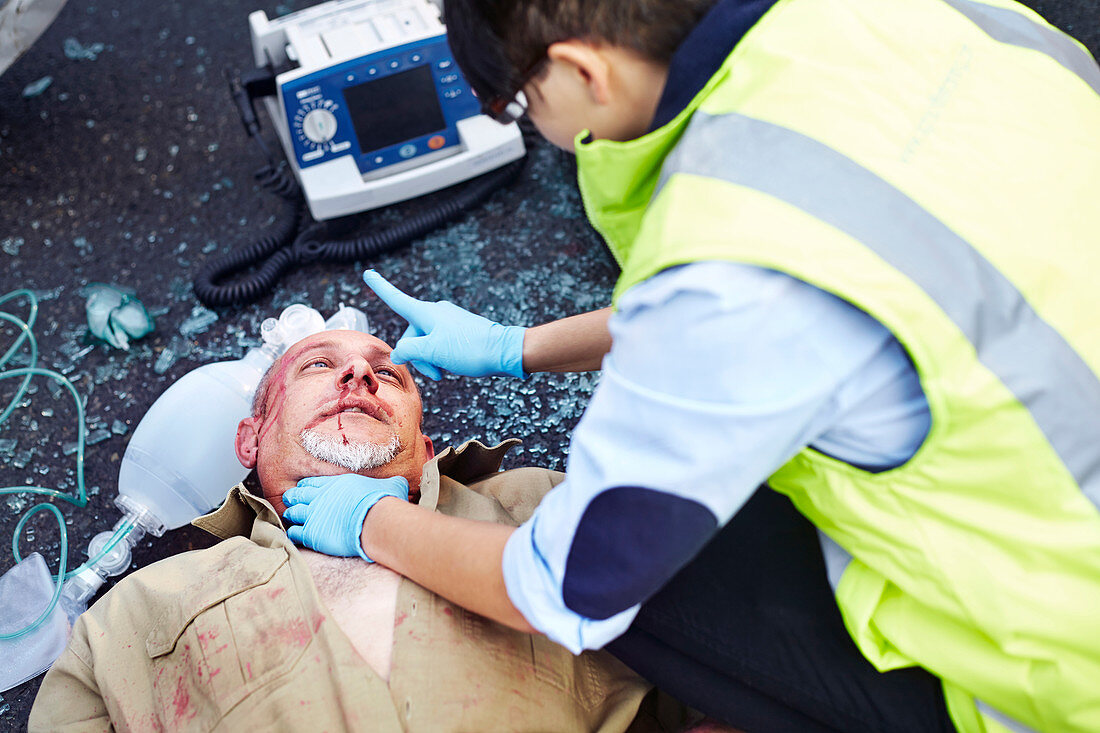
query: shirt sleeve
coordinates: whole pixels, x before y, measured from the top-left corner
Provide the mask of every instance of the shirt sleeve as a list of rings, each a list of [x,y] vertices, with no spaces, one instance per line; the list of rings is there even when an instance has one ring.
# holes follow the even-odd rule
[[[504,551],[503,574],[510,599],[532,626],[573,651],[600,647],[626,630],[641,604],[688,562],[772,472],[829,428],[846,409],[843,386],[894,339],[887,330],[870,317],[840,299],[780,273],[733,263],[699,263],[665,271],[627,293],[609,324],[614,344],[604,362],[602,379],[572,439],[565,481],[548,494],[531,519],[514,532]]]
[[[74,626],[73,637],[66,649],[46,674],[32,706],[27,729],[32,733],[37,731],[94,732],[113,730],[107,706],[101,694],[93,672],[73,649],[87,649],[84,640],[87,629],[79,619]]]

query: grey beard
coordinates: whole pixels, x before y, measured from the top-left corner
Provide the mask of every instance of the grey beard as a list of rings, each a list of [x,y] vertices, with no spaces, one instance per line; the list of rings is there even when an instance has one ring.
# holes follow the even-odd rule
[[[316,459],[345,468],[351,472],[358,472],[362,470],[378,468],[390,462],[397,456],[400,446],[397,436],[393,435],[388,443],[382,444],[355,442],[345,443],[343,437],[321,433],[311,429],[305,429],[300,435],[301,443],[304,449]]]

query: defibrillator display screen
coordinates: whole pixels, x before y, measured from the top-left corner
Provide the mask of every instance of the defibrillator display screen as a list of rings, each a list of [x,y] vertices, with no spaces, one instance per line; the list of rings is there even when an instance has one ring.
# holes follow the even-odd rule
[[[438,99],[430,65],[425,65],[344,89],[345,100],[362,153],[367,153],[445,129],[446,123]]]

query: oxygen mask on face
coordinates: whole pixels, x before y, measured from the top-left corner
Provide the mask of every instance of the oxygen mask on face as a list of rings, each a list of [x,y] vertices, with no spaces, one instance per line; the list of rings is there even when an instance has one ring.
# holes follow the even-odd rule
[[[0,693],[48,669],[65,646],[73,623],[108,577],[123,573],[130,565],[132,549],[146,533],[160,537],[166,530],[178,528],[219,505],[230,488],[244,479],[249,471],[240,464],[233,449],[238,422],[251,415],[252,398],[264,374],[289,346],[319,331],[341,329],[369,332],[365,313],[343,305],[327,322],[317,310],[298,303],[286,308],[278,318],[266,318],[261,327],[262,345],[249,350],[241,359],[199,366],[171,385],[153,404],[133,432],[122,459],[116,503],[123,516],[111,530],[99,533],[89,542],[87,563],[66,574],[63,564],[57,581],[46,570],[41,556],[33,553],[0,578],[0,654],[7,663],[0,673]],[[55,506],[43,504],[32,510],[51,509],[64,524]],[[68,549],[63,535],[61,554],[63,563]],[[17,537],[30,512],[17,527]]]

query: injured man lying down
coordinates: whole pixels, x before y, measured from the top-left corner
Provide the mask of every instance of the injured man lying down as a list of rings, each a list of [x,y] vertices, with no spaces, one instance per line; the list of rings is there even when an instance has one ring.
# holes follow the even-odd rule
[[[441,513],[519,525],[562,475],[541,469],[498,470],[511,441],[490,449],[475,441],[437,454],[421,430],[422,400],[407,368],[391,364],[389,345],[357,331],[323,331],[294,344],[272,367],[258,389],[252,416],[239,424],[235,447],[241,463],[256,470],[263,499],[239,485],[231,489],[222,507],[194,523],[223,540],[213,547],[166,558],[125,578],[77,620],[70,645],[44,679],[30,716],[30,730],[312,730],[428,731],[553,730],[661,730],[681,722],[680,711],[658,704],[648,685],[604,651],[575,656],[543,637],[507,629],[453,605],[382,566],[354,558],[330,557],[293,545],[283,528],[281,495],[304,477],[357,473],[375,478],[404,477],[414,500]]]

